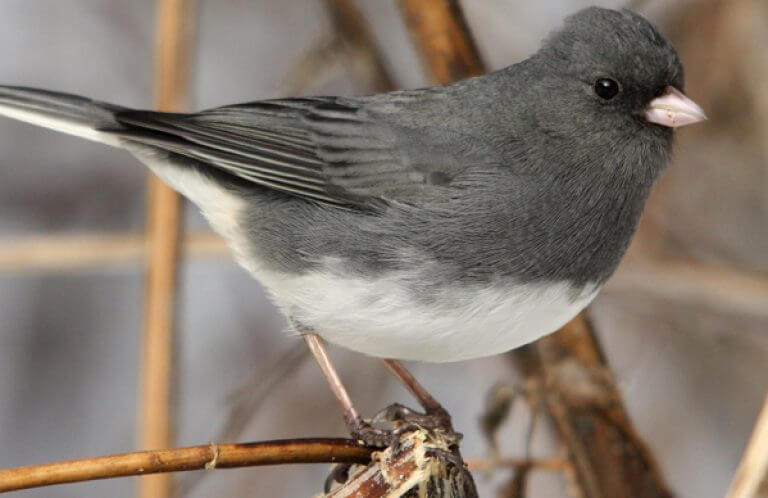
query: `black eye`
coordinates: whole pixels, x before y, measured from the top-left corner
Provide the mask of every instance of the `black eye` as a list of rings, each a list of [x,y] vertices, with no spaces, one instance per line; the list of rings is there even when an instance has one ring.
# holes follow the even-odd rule
[[[619,93],[620,89],[618,82],[612,79],[608,78],[600,78],[595,82],[594,89],[595,93],[601,98],[605,100],[609,100],[615,97]]]

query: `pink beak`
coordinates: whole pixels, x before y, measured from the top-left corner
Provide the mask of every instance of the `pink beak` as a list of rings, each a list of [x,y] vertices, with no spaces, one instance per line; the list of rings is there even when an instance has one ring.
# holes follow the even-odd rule
[[[679,90],[672,86],[668,86],[662,95],[651,101],[644,114],[646,120],[660,125],[674,128],[699,122],[707,119],[707,118],[701,107],[692,100],[687,97]]]

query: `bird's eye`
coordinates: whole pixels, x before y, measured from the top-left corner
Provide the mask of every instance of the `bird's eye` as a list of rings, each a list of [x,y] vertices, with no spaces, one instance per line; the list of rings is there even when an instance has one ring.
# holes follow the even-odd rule
[[[597,96],[605,100],[609,100],[615,97],[619,93],[620,89],[618,82],[612,79],[608,78],[598,78],[594,85],[594,90]]]

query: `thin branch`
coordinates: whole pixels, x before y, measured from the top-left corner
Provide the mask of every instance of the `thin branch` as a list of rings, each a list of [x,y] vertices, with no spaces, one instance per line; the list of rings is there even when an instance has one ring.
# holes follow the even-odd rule
[[[604,289],[605,293],[641,293],[674,303],[691,305],[723,312],[758,318],[768,318],[768,276],[755,272],[748,273],[714,265],[672,260],[635,260],[626,260],[614,276],[609,280]]]
[[[760,488],[768,489],[768,396],[764,404],[741,462],[727,494],[727,498],[755,498],[766,495],[761,493]]]
[[[305,463],[352,463],[365,464],[370,461],[372,449],[360,446],[356,441],[345,439],[299,439],[237,444],[214,444],[163,450],[136,452],[0,470],[0,492],[4,492],[58,484],[78,482],[109,478],[206,469]]]
[[[150,253],[146,283],[144,333],[142,342],[139,426],[139,447],[147,449],[167,447],[171,445],[172,424],[170,411],[173,370],[173,342],[175,302],[180,235],[181,202],[178,194],[156,177],[152,176],[149,181],[148,238]],[[164,111],[181,111],[186,103],[194,7],[194,0],[158,0],[155,55],[155,107]],[[138,496],[144,498],[164,498],[171,495],[172,480],[169,474],[138,481]]]
[[[534,459],[518,458],[502,458],[496,461],[489,460],[484,458],[466,458],[465,462],[471,471],[482,471],[494,468],[506,468],[521,469],[526,468],[549,471],[560,472],[568,471],[572,469],[572,465],[569,460],[562,458]]]
[[[142,263],[149,254],[146,238],[140,234],[88,234],[26,237],[22,239],[0,241],[0,272],[65,271],[95,267],[101,269],[114,265]],[[228,255],[228,249],[224,239],[210,231],[201,231],[184,236],[182,247],[185,257],[220,257]]]
[[[399,0],[400,10],[421,55],[424,64],[438,83],[445,84],[464,78],[484,74],[486,69],[457,0]]]

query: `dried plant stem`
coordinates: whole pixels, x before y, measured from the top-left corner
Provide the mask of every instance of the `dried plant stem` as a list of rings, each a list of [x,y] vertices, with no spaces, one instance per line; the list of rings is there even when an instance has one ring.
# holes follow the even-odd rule
[[[89,234],[52,236],[38,236],[0,242],[0,272],[61,271],[89,268],[106,268],[112,265],[141,263],[149,253],[146,236],[139,234]],[[228,255],[228,250],[225,240],[210,231],[200,231],[183,237],[181,249],[186,257],[220,257]]]
[[[149,179],[148,239],[150,250],[146,287],[141,382],[140,426],[139,446],[144,449],[163,448],[171,445],[171,419],[170,408],[172,387],[173,357],[174,306],[180,238],[180,200],[179,195],[155,177]],[[155,107],[164,111],[182,111],[186,97],[193,0],[158,0],[155,58]],[[171,495],[172,480],[169,474],[140,480],[138,484],[138,496],[144,498],[164,498]]]
[[[51,485],[109,478],[205,469],[304,463],[352,463],[365,464],[370,461],[372,449],[360,446],[357,442],[345,439],[299,439],[237,444],[213,444],[173,449],[137,452],[0,470],[0,492],[4,492]]]
[[[768,396],[764,404],[744,455],[727,494],[727,498],[755,498],[768,496]]]
[[[445,84],[464,78],[484,74],[486,70],[476,45],[467,25],[459,4],[456,0],[399,0],[400,10],[421,55],[425,65],[438,83]]]
[[[492,468],[499,468],[510,467],[516,469],[532,469],[559,472],[567,471],[572,469],[572,465],[569,460],[561,458],[537,459],[513,458],[503,458],[497,461],[492,461],[482,458],[466,458],[465,462],[471,471],[483,471]]]
[[[615,275],[606,284],[604,293],[640,293],[665,300],[671,303],[696,306],[721,312],[756,318],[768,318],[768,277],[755,272],[744,272],[709,264],[673,260],[632,258],[625,260]]]

